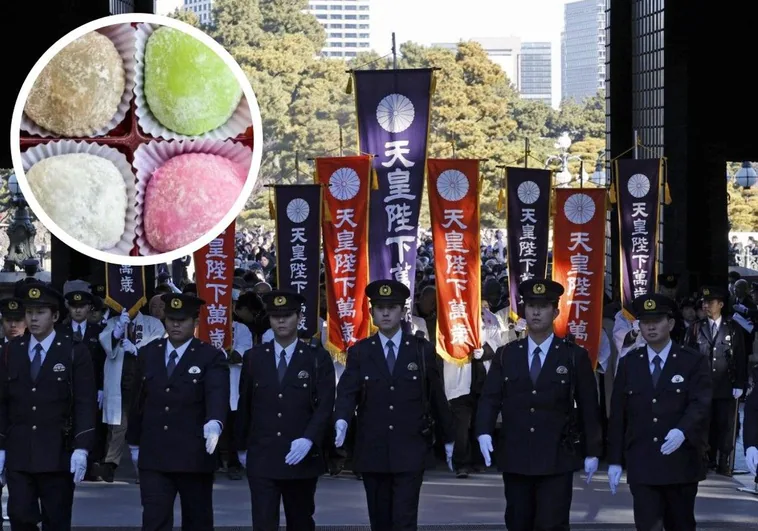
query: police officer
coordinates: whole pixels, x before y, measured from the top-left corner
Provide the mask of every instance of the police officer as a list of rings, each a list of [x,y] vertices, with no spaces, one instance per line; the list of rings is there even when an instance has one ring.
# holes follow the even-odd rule
[[[743,445],[745,449],[747,466],[752,475],[756,477],[756,483],[758,483],[758,392],[754,391],[758,383],[758,367],[753,369],[752,382],[746,393],[744,412]]]
[[[730,318],[724,316],[723,312],[729,297],[728,290],[717,287],[702,287],[701,296],[707,317],[694,323],[688,330],[685,341],[686,346],[698,351],[708,359],[713,382],[709,437],[709,464],[720,474],[730,476],[732,472],[730,459],[733,455],[735,440],[735,426],[738,401],[747,385],[747,364],[742,331],[739,325]]]
[[[633,498],[634,519],[637,530],[691,531],[696,529],[694,506],[699,483],[706,475],[706,450],[712,389],[708,358],[696,351],[673,342],[670,335],[674,325],[675,301],[658,294],[651,294],[636,298],[632,305],[647,345],[636,349],[620,360],[612,394],[608,441],[609,485],[614,494],[619,484],[624,458],[627,466],[627,478]]]
[[[354,469],[362,474],[372,531],[400,531],[417,529],[418,504],[427,454],[431,447],[434,428],[428,419],[435,418],[444,436],[448,466],[452,467],[453,442],[455,437],[452,419],[432,345],[425,340],[403,333],[401,327],[406,302],[410,295],[409,289],[399,281],[381,280],[367,285],[366,294],[370,298],[372,320],[379,330],[377,334],[358,342],[348,350],[346,367],[338,383],[335,413],[335,447],[341,447],[345,440],[348,420],[352,419],[357,405],[358,410],[355,428]]]
[[[70,337],[56,332],[54,326],[63,306],[63,296],[45,284],[26,283],[24,291],[24,304],[29,334],[11,340],[4,348],[0,364],[0,472],[4,467],[9,492],[8,513],[13,531],[36,530],[39,521],[46,530],[70,530],[74,487],[83,479],[87,466],[87,456],[95,440],[96,390],[91,359],[85,347],[74,343]]]
[[[498,349],[486,378],[477,415],[476,432],[485,464],[489,467],[494,446],[491,438],[499,412],[503,419],[495,457],[498,469],[503,473],[506,501],[505,523],[509,531],[530,531],[536,529],[568,529],[573,490],[574,472],[584,467],[588,483],[597,469],[599,456],[602,451],[602,437],[596,380],[587,351],[554,333],[554,321],[558,314],[558,300],[565,290],[560,284],[549,280],[534,278],[519,284],[519,292],[524,303],[524,316],[527,326],[527,337],[510,343]]]
[[[229,375],[224,352],[195,338],[194,332],[199,323],[199,312],[204,301],[189,294],[163,294],[167,338],[154,340],[138,350],[136,381],[142,382],[130,413],[126,436],[135,465],[139,470],[143,531],[170,531],[173,527],[173,509],[176,496],[180,496],[182,512],[182,530],[187,531],[213,529],[212,487],[216,460],[214,453],[222,428],[229,402]]]
[[[298,328],[305,298],[298,294],[285,291],[271,291],[262,296],[274,335],[273,341],[255,346],[244,354],[237,418],[237,447],[247,449],[239,452],[239,459],[246,467],[251,493],[253,527],[254,531],[275,531],[279,529],[280,502],[283,502],[288,531],[314,531],[315,494],[318,477],[326,471],[324,448],[325,433],[330,424],[335,398],[335,374],[331,358],[317,340],[312,346],[298,339]]]
[[[13,338],[22,336],[26,332],[25,311],[22,298],[11,297],[0,300],[0,314],[2,317],[3,343],[7,343]]]

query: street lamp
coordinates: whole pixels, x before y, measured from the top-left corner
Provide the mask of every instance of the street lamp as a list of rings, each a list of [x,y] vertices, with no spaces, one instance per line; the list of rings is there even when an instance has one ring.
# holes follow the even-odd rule
[[[25,260],[34,259],[36,254],[36,247],[34,243],[36,232],[32,218],[27,208],[27,204],[20,189],[14,172],[6,176],[7,182],[7,192],[0,196],[0,212],[7,212],[13,209],[13,217],[6,231],[9,238],[9,249],[3,265],[2,272],[13,272],[22,267]]]
[[[595,166],[595,170],[589,179],[592,183],[600,187],[606,187],[606,174],[603,161],[604,157],[604,152],[601,151],[598,155],[598,158]]]
[[[743,161],[742,166],[736,173],[734,177],[736,184],[746,189],[754,186],[758,180],[758,174],[752,166],[750,161]]]
[[[571,145],[571,140],[567,132],[563,132],[555,144],[555,148],[560,150],[560,154],[550,156],[545,162],[545,168],[547,169],[551,163],[556,162],[560,163],[560,171],[556,175],[556,186],[566,185],[572,181],[572,175],[568,168],[569,161],[574,160],[581,161],[581,157],[574,155],[570,155],[568,151]]]

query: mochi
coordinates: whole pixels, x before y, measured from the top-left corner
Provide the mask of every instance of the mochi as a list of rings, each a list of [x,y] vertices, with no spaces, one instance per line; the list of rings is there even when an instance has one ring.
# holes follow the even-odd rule
[[[144,64],[144,94],[150,110],[159,123],[169,130],[185,135],[200,135],[224,125],[234,113],[242,97],[242,89],[233,72],[216,52],[197,39],[179,30],[162,26],[151,34],[146,45]]]
[[[205,235],[227,215],[241,193],[247,178],[247,169],[241,165],[221,156],[199,153],[189,153],[173,157],[158,168],[151,176],[146,186],[143,209],[143,224],[146,241],[158,252],[169,252],[190,244]]]

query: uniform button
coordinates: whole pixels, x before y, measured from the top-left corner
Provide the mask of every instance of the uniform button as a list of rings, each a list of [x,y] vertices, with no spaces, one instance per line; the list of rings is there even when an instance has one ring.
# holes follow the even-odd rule
[[[390,386],[390,391],[394,391],[394,386]]]
[[[653,418],[653,422],[658,422],[658,419],[657,418]]]
[[[534,408],[530,408],[530,412],[533,413],[535,412],[535,409]]]
[[[166,425],[164,425],[164,431],[168,430],[168,426]]]
[[[167,393],[170,391],[170,388],[167,387],[165,390]]]
[[[167,412],[169,411],[169,407],[167,405],[165,408],[166,413]]]
[[[536,430],[533,428],[534,427],[530,428],[530,432],[532,432],[532,433]]]
[[[681,389],[676,389],[677,394],[678,393],[681,393]]]
[[[394,406],[392,405],[390,405],[389,408],[390,410],[394,410]]]
[[[657,403],[657,399],[653,398],[655,399],[652,399],[652,403]]]
[[[36,430],[37,429],[36,425],[33,425],[32,428],[32,430]]]
[[[36,388],[37,387],[31,389],[32,392],[36,392]]]
[[[277,415],[280,419],[282,417],[282,413],[278,413]]]
[[[716,372],[716,370],[714,367],[713,372]]]
[[[278,398],[280,398],[280,399],[284,396],[281,394],[282,393],[278,394]]]
[[[653,440],[653,442],[658,442],[658,438],[656,437],[654,437]]]
[[[277,436],[281,436],[281,432],[277,432]]]
[[[391,430],[395,429],[394,428],[393,425],[390,425],[389,428]]]
[[[532,392],[533,395],[536,395],[537,393],[536,389],[535,391],[534,389]]]
[[[36,409],[36,406],[33,406],[32,409],[34,411],[36,411],[37,407]]]

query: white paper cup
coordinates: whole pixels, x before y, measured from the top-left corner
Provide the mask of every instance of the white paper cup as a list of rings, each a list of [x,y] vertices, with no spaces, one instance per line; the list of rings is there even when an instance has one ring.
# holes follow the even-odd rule
[[[86,137],[102,137],[121,123],[129,110],[134,91],[136,72],[135,45],[135,29],[129,24],[117,24],[96,30],[110,39],[116,47],[124,62],[125,76],[125,85],[123,94],[116,113],[107,126],[91,133],[77,136]],[[21,122],[21,129],[27,133],[47,138],[60,136],[40,127],[24,113]]]
[[[215,129],[201,135],[183,135],[170,130],[163,126],[151,112],[144,93],[144,78],[145,52],[148,39],[160,25],[142,23],[137,26],[136,37],[136,83],[134,91],[135,95],[136,113],[139,125],[143,132],[155,138],[170,140],[210,139],[223,140],[240,136],[252,125],[251,111],[246,98],[243,94],[237,108],[227,122]]]
[[[92,142],[69,140],[57,140],[37,145],[21,153],[23,168],[24,172],[28,172],[33,165],[44,159],[54,156],[77,153],[83,153],[102,157],[114,163],[123,176],[127,193],[127,206],[124,232],[119,242],[113,248],[101,250],[107,253],[128,256],[133,248],[136,235],[136,223],[137,213],[136,209],[137,195],[137,189],[132,168],[125,155],[114,148]],[[67,198],[61,198],[63,202]]]
[[[136,186],[137,190],[136,203],[136,225],[137,245],[140,255],[147,256],[162,254],[151,246],[147,240],[143,225],[143,214],[146,189],[150,179],[155,171],[173,157],[184,154],[193,153],[201,153],[221,156],[243,166],[245,173],[249,173],[252,162],[252,150],[244,144],[231,140],[199,139],[195,140],[167,141],[154,140],[142,145],[135,151],[133,164],[137,179]]]

